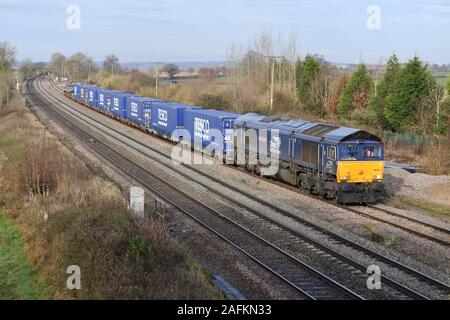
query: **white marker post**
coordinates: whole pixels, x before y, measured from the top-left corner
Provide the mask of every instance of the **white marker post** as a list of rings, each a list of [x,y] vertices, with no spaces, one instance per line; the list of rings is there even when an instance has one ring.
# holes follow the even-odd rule
[[[144,189],[135,186],[130,188],[130,207],[133,211],[136,214],[142,217],[144,217],[144,198],[145,196]]]

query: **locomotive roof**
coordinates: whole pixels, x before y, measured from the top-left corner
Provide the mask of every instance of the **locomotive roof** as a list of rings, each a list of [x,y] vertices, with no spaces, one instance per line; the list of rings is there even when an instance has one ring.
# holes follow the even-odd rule
[[[315,140],[325,139],[325,140],[337,143],[347,141],[367,140],[380,142],[381,141],[378,137],[366,131],[358,129],[345,127],[340,127],[327,124],[317,123],[298,119],[294,119],[282,117],[262,115],[255,113],[248,113],[236,119],[235,124],[240,125],[245,124],[250,127],[259,128],[276,129],[286,134],[290,134],[293,132],[297,135],[308,136]]]

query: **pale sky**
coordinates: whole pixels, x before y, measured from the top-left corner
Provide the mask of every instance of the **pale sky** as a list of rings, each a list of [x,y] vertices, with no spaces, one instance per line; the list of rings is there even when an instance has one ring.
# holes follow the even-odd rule
[[[405,61],[417,53],[424,61],[450,64],[450,1],[389,0],[355,1],[318,0],[314,1],[288,0],[161,0],[139,1],[135,0],[117,1],[5,0],[0,0],[0,41],[8,41],[18,49],[18,61],[29,57],[35,61],[48,61],[52,52],[59,51],[68,56],[78,51],[89,54],[97,61],[102,61],[105,55],[114,53],[124,62],[149,61],[220,61],[226,59],[227,50],[232,43],[244,46],[262,31],[270,31],[275,35],[281,34],[286,37],[293,32],[297,33],[300,54],[315,53],[324,55],[327,60],[338,62],[359,62],[360,58],[366,63],[377,62],[395,52]],[[71,4],[80,7],[80,29],[71,30],[66,26],[69,15],[66,10]],[[380,10],[380,29],[371,30],[366,26],[370,15],[366,12],[370,5],[376,5]]]

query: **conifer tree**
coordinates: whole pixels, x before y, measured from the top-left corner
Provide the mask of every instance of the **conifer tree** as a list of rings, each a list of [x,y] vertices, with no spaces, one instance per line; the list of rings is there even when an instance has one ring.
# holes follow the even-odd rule
[[[313,82],[319,74],[321,70],[321,66],[319,61],[311,55],[307,55],[304,61],[299,60],[296,65],[297,83],[297,94],[299,101],[306,105],[310,107],[311,100],[312,100],[310,88]]]
[[[427,68],[418,57],[413,57],[401,71],[391,90],[390,94],[387,96],[384,111],[385,116],[391,128],[396,131],[402,132],[415,123],[418,109],[423,100],[434,86],[436,82]]]
[[[342,93],[339,104],[337,110],[339,115],[343,118],[348,118],[354,110],[359,109],[365,109],[369,105],[369,101],[374,91],[374,87],[373,80],[365,64],[360,64],[357,69],[352,75],[350,79],[348,84]]]
[[[399,75],[401,70],[401,66],[398,58],[394,53],[387,62],[387,66],[383,78],[377,86],[376,95],[374,95],[370,102],[370,106],[372,107],[376,114],[378,123],[384,128],[388,128],[388,123],[385,117],[384,111],[385,107],[385,100],[391,92],[393,85],[397,79]]]

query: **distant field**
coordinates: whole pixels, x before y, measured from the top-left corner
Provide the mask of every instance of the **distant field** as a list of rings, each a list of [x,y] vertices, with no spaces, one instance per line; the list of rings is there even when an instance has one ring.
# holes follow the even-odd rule
[[[439,84],[444,85],[446,84],[448,77],[450,73],[450,72],[433,72],[433,74],[436,78]]]

